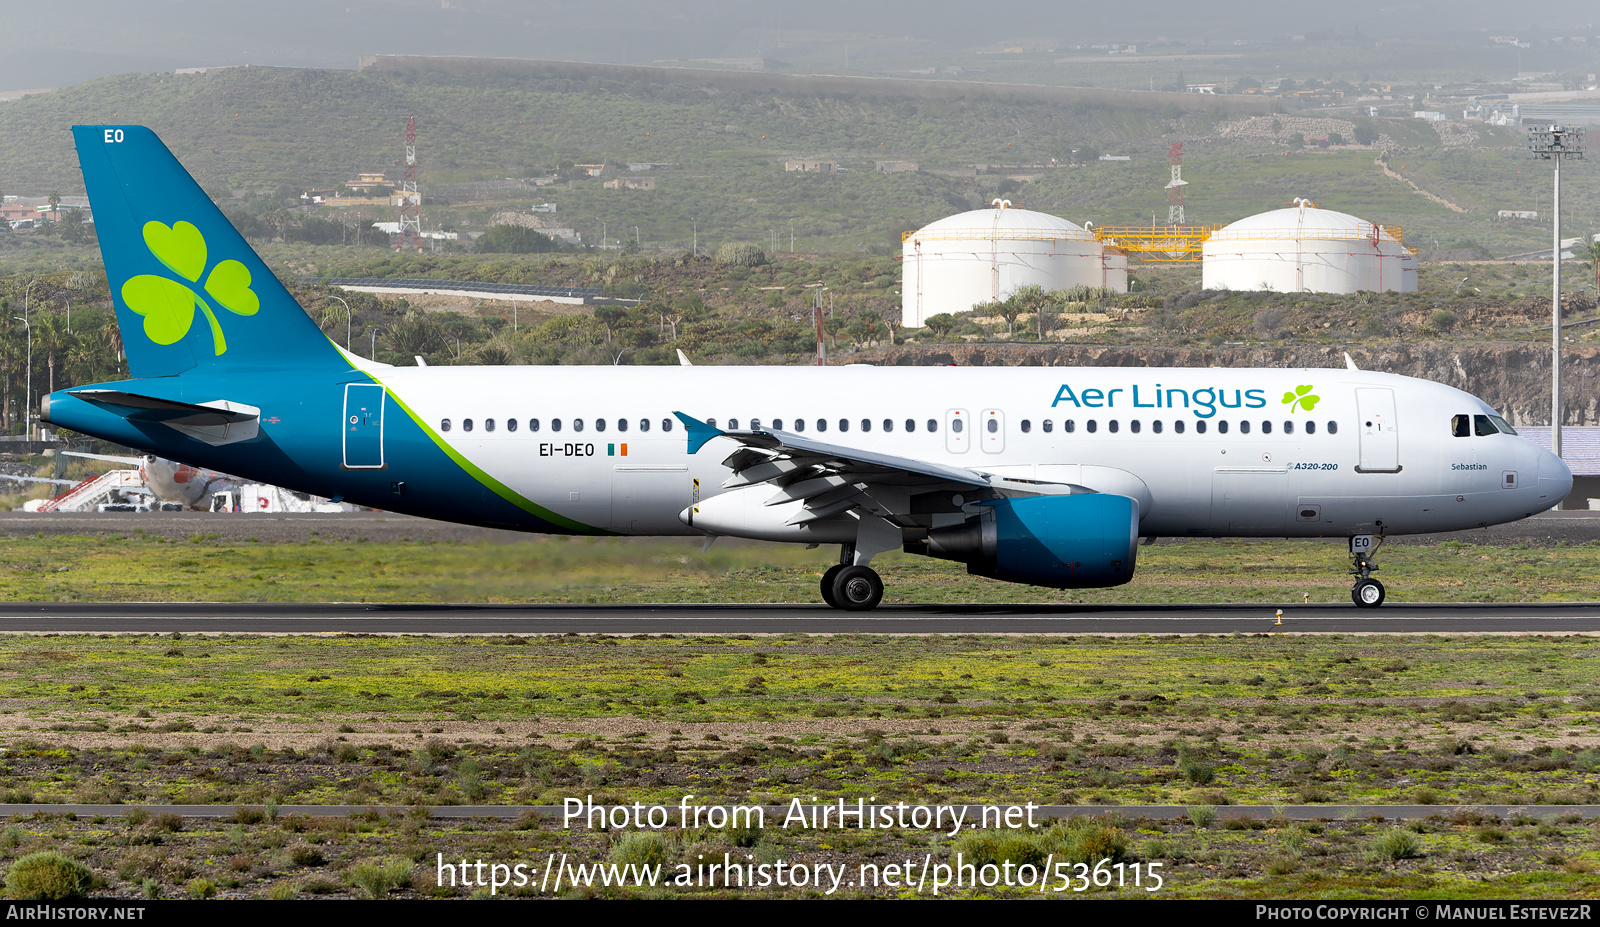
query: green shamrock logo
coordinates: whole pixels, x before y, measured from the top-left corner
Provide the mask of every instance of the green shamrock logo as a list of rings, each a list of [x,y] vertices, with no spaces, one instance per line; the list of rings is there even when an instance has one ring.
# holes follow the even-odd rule
[[[1281,403],[1291,406],[1291,413],[1301,408],[1309,412],[1313,410],[1316,404],[1320,401],[1320,397],[1311,393],[1312,385],[1298,385],[1293,392],[1285,392]]]
[[[163,276],[139,275],[128,280],[122,287],[122,297],[130,309],[144,316],[144,332],[154,342],[164,345],[174,344],[187,335],[193,323],[196,306],[209,321],[216,356],[227,351],[226,341],[217,317],[210,304],[187,284]],[[181,220],[170,227],[158,221],[150,221],[143,228],[143,238],[151,253],[170,270],[191,283],[198,283],[208,267],[208,250],[203,236],[195,225]],[[259,309],[259,299],[250,287],[252,277],[247,267],[238,261],[230,259],[217,263],[206,277],[203,290],[230,312],[245,316],[254,315]]]

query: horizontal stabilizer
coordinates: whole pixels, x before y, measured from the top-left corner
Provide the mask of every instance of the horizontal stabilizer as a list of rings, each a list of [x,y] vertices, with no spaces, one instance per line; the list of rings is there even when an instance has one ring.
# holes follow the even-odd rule
[[[160,423],[213,447],[253,439],[259,432],[260,408],[223,400],[194,404],[110,389],[83,389],[69,391],[70,395],[101,407],[127,420]]]

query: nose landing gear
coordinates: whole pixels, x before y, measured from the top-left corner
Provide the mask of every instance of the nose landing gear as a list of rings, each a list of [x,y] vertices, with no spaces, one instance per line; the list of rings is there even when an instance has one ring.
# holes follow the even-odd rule
[[[1352,564],[1349,574],[1358,578],[1351,591],[1352,602],[1358,607],[1375,608],[1383,604],[1386,594],[1383,584],[1369,575],[1379,567],[1372,560],[1383,541],[1381,534],[1375,539],[1369,535],[1351,537],[1350,546]]]

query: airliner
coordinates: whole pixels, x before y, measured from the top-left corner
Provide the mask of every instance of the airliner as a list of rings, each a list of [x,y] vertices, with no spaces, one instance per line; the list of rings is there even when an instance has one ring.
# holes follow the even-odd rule
[[[962,562],[973,575],[1056,588],[1112,587],[1132,580],[1140,544],[1161,537],[1313,537],[1350,539],[1353,603],[1374,608],[1386,599],[1373,554],[1387,536],[1474,528],[1520,519],[1557,505],[1572,487],[1563,461],[1523,438],[1490,405],[1462,391],[1423,380],[1355,369],[827,367],[443,367],[386,365],[342,350],[318,328],[151,130],[127,125],[73,127],[132,379],[53,391],[40,409],[48,422],[185,463],[353,503],[431,518],[542,533],[736,537],[840,548],[839,559],[820,580],[822,600],[845,611],[872,609],[884,595],[873,557],[896,550]]]

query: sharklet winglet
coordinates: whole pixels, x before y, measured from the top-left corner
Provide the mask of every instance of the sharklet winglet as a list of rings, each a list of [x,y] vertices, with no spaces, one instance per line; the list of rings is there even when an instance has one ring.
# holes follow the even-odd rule
[[[680,412],[672,413],[683,423],[688,430],[688,453],[692,455],[697,453],[709,441],[726,433],[711,425]]]

